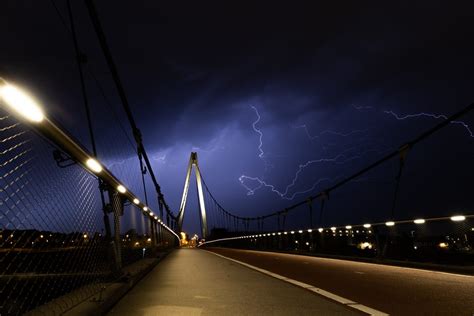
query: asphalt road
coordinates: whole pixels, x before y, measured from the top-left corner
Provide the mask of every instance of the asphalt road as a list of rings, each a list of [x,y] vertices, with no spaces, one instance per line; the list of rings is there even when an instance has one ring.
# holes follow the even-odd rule
[[[230,249],[208,248],[214,252],[232,258],[286,277],[306,283],[367,306],[392,315],[474,315],[474,277],[470,276],[391,266],[342,260],[321,258],[298,255]]]
[[[274,278],[208,252],[195,249],[179,249],[170,254],[128,293],[122,299],[111,311],[109,315],[184,315],[188,316],[199,315],[348,315],[361,315],[357,311],[317,295],[312,292]]]

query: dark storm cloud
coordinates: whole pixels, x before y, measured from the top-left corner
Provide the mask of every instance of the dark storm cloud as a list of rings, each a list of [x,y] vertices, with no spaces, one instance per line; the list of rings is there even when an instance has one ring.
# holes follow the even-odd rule
[[[97,1],[98,10],[131,104],[167,196],[175,210],[178,206],[187,159],[191,150],[198,150],[205,177],[223,203],[243,214],[263,213],[289,205],[267,186],[249,196],[237,179],[243,174],[263,179],[281,192],[291,183],[300,165],[312,160],[335,158],[343,152],[349,158],[358,157],[347,163],[334,162],[310,164],[290,189],[289,196],[312,187],[321,177],[333,178],[346,175],[438,121],[426,117],[402,122],[382,111],[389,110],[403,113],[431,112],[449,114],[474,100],[473,82],[472,7],[464,4],[449,5],[432,1],[400,4],[370,4],[355,2],[322,4],[228,3],[176,3]],[[69,37],[49,2],[7,1],[0,23],[4,49],[0,50],[0,71],[18,82],[25,83],[48,104],[48,111],[88,145],[73,50]],[[73,3],[80,43],[89,60],[88,64],[102,83],[111,103],[119,114],[123,115],[88,16],[82,2]],[[95,111],[95,124],[104,138],[99,143],[107,145],[109,139],[120,131],[89,76],[89,92]],[[472,141],[461,128],[453,127],[444,137],[449,139],[472,155]],[[133,150],[106,150],[108,159],[122,160],[133,156]],[[261,131],[266,162],[259,157],[259,134],[252,128],[258,117],[251,106],[255,106],[261,116],[256,126]],[[440,156],[439,147],[432,146],[420,156]],[[66,17],[65,2],[56,0],[59,11]],[[415,165],[429,163],[415,159]],[[340,136],[354,131],[363,131],[347,136]],[[330,182],[314,188],[313,193]],[[343,210],[340,217],[350,216]],[[367,186],[366,193],[375,188]],[[392,172],[394,167],[389,167],[385,171]]]

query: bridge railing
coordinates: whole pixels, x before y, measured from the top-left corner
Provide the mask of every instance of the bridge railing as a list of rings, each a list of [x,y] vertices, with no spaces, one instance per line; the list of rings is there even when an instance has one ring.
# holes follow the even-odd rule
[[[21,314],[68,293],[79,301],[103,289],[103,283],[123,278],[128,267],[141,259],[155,258],[179,244],[179,236],[158,217],[158,211],[146,204],[139,187],[133,183],[124,183],[63,128],[46,116],[33,100],[11,84],[1,80],[0,85],[0,296],[0,314]]]
[[[468,160],[458,158],[472,152],[472,132],[468,133],[465,139],[454,142],[448,137],[440,137],[437,133],[454,122],[463,126],[469,125],[458,120],[474,108],[474,103],[465,108],[367,166],[361,166],[348,175],[342,174],[335,178],[317,182],[313,190],[320,189],[316,193],[278,211],[266,214],[257,209],[252,217],[240,216],[224,208],[213,195],[205,182],[210,236],[200,247],[232,247],[259,250],[270,250],[333,256],[355,257],[378,260],[392,260],[431,263],[445,265],[468,266],[474,272],[474,213],[469,184],[472,180],[473,169]],[[434,152],[438,154],[426,155]]]

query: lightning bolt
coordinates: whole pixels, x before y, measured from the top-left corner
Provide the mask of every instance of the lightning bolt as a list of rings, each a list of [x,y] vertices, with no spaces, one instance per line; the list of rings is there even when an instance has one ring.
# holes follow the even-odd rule
[[[255,120],[252,125],[254,131],[259,134],[259,144],[258,149],[260,153],[258,156],[259,156],[259,158],[263,159],[265,154],[262,148],[263,146],[263,132],[259,129],[256,126],[256,125],[261,119],[261,117],[258,110],[255,106],[252,105],[251,107],[254,111],[257,116],[256,122]]]
[[[423,117],[428,117],[436,119],[443,119],[447,120],[449,118],[445,115],[441,114],[426,113],[424,112],[413,114],[400,115],[390,110],[391,111],[384,111],[384,113],[389,114],[393,116],[398,120],[403,120],[412,118]],[[469,133],[470,137],[474,138],[474,134],[469,125],[462,121],[452,121],[449,123],[460,125]]]
[[[276,194],[282,199],[291,200],[301,194],[307,193],[313,190],[324,181],[333,181],[338,178],[320,178],[308,188],[301,191],[290,193],[297,184],[300,177],[304,170],[315,164],[329,163],[338,164],[345,164],[357,159],[360,159],[367,154],[371,152],[385,152],[389,149],[382,150],[370,148],[362,152],[357,146],[346,149],[338,154],[331,157],[325,157],[306,161],[298,166],[291,181],[285,186],[283,190],[279,189],[274,185],[270,183],[263,177],[250,176],[243,174],[238,178],[239,182],[246,190],[248,195],[254,195],[257,190],[264,188],[268,188],[272,192]],[[361,129],[356,129],[351,131],[345,132],[328,129],[321,132],[315,135],[311,134],[306,124],[292,127],[303,129],[310,140],[320,139],[321,141],[323,136],[331,135],[344,138],[352,136],[356,134],[363,134],[368,132],[371,128]],[[263,151],[263,132],[257,126],[261,119],[261,115],[255,106],[251,106],[257,116],[256,120],[252,123],[252,128],[259,136],[258,157],[264,161],[267,168],[268,163],[266,157],[269,155]],[[358,152],[350,154],[356,149]],[[326,148],[323,144],[323,149],[326,150]]]
[[[297,195],[310,192],[323,181],[332,181],[335,179],[327,178],[322,178],[316,181],[313,186],[303,191],[298,191],[289,196],[289,190],[296,185],[300,175],[303,170],[314,164],[321,163],[328,163],[345,164],[353,160],[360,159],[370,152],[380,152],[375,149],[369,149],[356,155],[348,156],[346,152],[350,152],[356,148],[349,148],[342,153],[330,158],[323,158],[310,160],[303,164],[300,164],[291,182],[286,186],[284,191],[278,190],[275,185],[269,184],[265,180],[258,177],[254,177],[243,175],[239,176],[239,181],[243,187],[247,189],[247,195],[254,195],[255,191],[263,187],[266,187],[284,199],[290,200],[294,199]],[[245,184],[246,180],[257,182],[259,184],[256,188],[252,188]],[[387,149],[382,152],[385,152],[389,149]]]
[[[329,134],[332,135],[344,137],[350,136],[359,133],[365,133],[369,131],[370,129],[368,128],[363,130],[359,130],[357,129],[346,133],[330,130],[325,130],[316,135],[311,135],[308,129],[306,123],[305,124],[292,127],[296,129],[300,128],[304,129],[306,134],[310,140],[321,138],[321,136]]]

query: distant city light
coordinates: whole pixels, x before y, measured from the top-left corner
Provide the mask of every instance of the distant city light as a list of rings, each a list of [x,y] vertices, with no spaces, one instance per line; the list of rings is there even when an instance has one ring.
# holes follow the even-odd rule
[[[92,171],[95,173],[100,173],[103,169],[99,162],[96,160],[92,158],[89,158],[86,162],[86,166]]]
[[[117,187],[117,191],[121,193],[124,193],[128,190],[122,185],[118,185]]]
[[[456,215],[458,216],[453,216],[450,218],[452,222],[453,221],[457,222],[461,221],[464,221],[466,217],[462,215]]]
[[[312,229],[308,229],[307,232],[310,233],[312,232]]]
[[[0,79],[0,97],[6,105],[19,114],[28,120],[34,122],[38,123],[42,121],[44,117],[43,113],[38,103],[30,96],[25,92],[15,86],[5,82],[4,80]]]
[[[448,243],[442,242],[437,245],[441,248],[446,248],[450,245],[446,244]]]
[[[331,229],[330,227],[331,231],[335,232],[337,228],[335,227],[331,227]]]
[[[423,219],[415,219],[414,222],[416,224],[424,224],[425,222],[425,220]]]
[[[364,224],[363,227],[366,228],[370,228],[371,226],[371,224]]]
[[[348,225],[344,227],[346,228],[345,229],[349,230],[352,229],[352,226]]]
[[[300,230],[297,232],[302,233],[303,233],[303,230]]]
[[[289,232],[292,234],[293,234],[296,232],[294,231]]]
[[[362,243],[358,244],[358,248],[362,249],[363,250],[368,249],[372,249],[373,247],[373,245],[371,243],[367,242],[360,242]]]
[[[391,227],[395,225],[395,222],[391,221],[389,221],[385,223],[386,226]]]
[[[319,228],[318,231],[319,232],[321,233],[325,230],[323,228]]]

